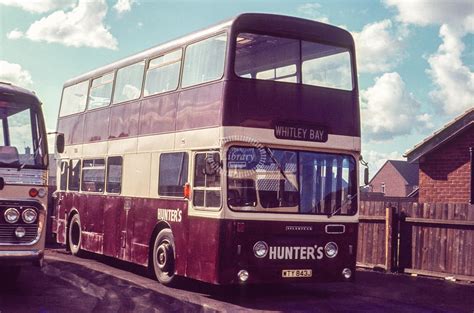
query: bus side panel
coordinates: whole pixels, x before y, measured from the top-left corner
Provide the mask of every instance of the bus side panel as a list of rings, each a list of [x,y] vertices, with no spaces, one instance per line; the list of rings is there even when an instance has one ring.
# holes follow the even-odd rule
[[[110,109],[106,108],[97,110],[89,111],[85,114],[83,139],[85,143],[99,141],[103,140],[107,140],[109,127],[109,121]]]
[[[58,119],[58,132],[65,134],[65,144],[68,145],[80,144],[83,143],[84,116],[84,114],[78,114],[80,115],[75,115],[64,117]]]
[[[130,248],[131,261],[147,267],[149,254],[154,238],[152,238],[154,228],[161,220],[170,225],[172,230],[175,244],[176,268],[178,275],[184,275],[186,267],[187,228],[188,221],[187,216],[187,200],[144,199],[134,199],[128,222],[129,224],[128,233],[132,235],[129,242]]]
[[[187,256],[189,260],[186,272],[186,276],[192,278],[211,283],[218,283],[218,277],[217,277],[219,265],[218,250],[221,232],[220,227],[222,220],[218,219],[197,217],[189,217],[189,229],[188,254]]]
[[[56,239],[57,243],[64,244],[66,244],[66,212],[65,214],[66,206],[66,196],[64,192],[58,192],[57,195],[57,200],[55,203],[56,207],[55,211],[56,215],[55,217],[56,223],[56,228],[52,230],[56,235]]]
[[[105,200],[103,195],[83,194],[78,196],[85,214],[81,214],[81,224],[84,232],[82,236],[82,247],[86,250],[96,253],[103,253],[104,224],[104,204]]]
[[[121,245],[120,241],[121,235],[121,226],[118,222],[123,212],[123,208],[124,198],[117,196],[105,196],[105,200],[103,206],[104,211],[103,218],[104,232],[104,236],[103,253],[108,256],[116,258],[120,258]]]
[[[222,99],[224,82],[218,82],[211,84],[205,85],[187,90],[181,91],[179,98],[178,105],[176,125],[176,131],[215,126],[220,126],[222,123]]]
[[[122,138],[136,136],[138,133],[138,124],[140,108],[140,101],[132,102],[127,104],[114,106],[111,108],[110,115],[110,128],[105,131],[109,132],[108,139],[117,138]]]
[[[140,124],[140,135],[159,133],[174,132],[176,125],[176,115],[178,94],[166,94],[164,95],[152,96],[142,101],[139,126]]]

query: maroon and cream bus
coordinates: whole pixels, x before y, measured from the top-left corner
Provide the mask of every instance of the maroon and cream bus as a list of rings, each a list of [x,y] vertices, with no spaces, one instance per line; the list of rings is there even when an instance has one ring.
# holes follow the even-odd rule
[[[358,219],[358,161],[360,154],[360,122],[354,41],[347,31],[325,24],[297,18],[265,14],[243,14],[231,20],[142,52],[67,81],[64,86],[57,130],[66,145],[59,145],[57,205],[55,211],[55,229],[58,243],[66,244],[74,255],[85,250],[149,267],[161,283],[170,284],[177,275],[217,284],[281,282],[352,281],[355,270]]]
[[[41,266],[44,254],[46,230],[47,202],[47,195],[48,155],[45,125],[40,101],[34,93],[8,83],[0,82],[0,284],[15,280],[19,275],[21,266],[30,265]]]

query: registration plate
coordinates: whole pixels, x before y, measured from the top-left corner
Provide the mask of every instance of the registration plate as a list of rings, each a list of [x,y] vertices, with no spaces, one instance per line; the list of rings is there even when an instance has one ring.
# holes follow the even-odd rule
[[[282,277],[285,278],[297,278],[312,277],[312,270],[310,269],[299,269],[295,270],[282,270]]]

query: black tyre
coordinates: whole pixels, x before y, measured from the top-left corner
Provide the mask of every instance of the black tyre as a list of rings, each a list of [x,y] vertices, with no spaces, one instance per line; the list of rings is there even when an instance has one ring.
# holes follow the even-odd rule
[[[172,285],[175,279],[175,270],[174,241],[172,233],[170,229],[162,229],[156,237],[154,242],[152,256],[152,267],[157,280],[164,285]]]
[[[81,231],[81,226],[80,219],[78,214],[76,214],[72,217],[68,230],[68,247],[72,255],[79,256],[81,251],[80,246],[81,248],[81,238],[82,240]]]

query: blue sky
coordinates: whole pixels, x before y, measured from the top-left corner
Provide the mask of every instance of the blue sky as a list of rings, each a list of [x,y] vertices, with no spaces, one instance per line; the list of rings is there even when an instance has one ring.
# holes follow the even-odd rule
[[[221,0],[217,1],[143,0],[0,0],[0,80],[14,83],[35,91],[44,103],[47,125],[51,131],[55,128],[63,82],[80,74],[164,42],[219,22],[244,12],[260,12],[275,13],[313,19],[343,27],[352,33],[356,41],[360,86],[363,133],[363,155],[369,160],[372,175],[386,159],[402,159],[402,154],[449,121],[474,105],[474,2],[470,0],[344,0],[321,1],[275,0]]]

